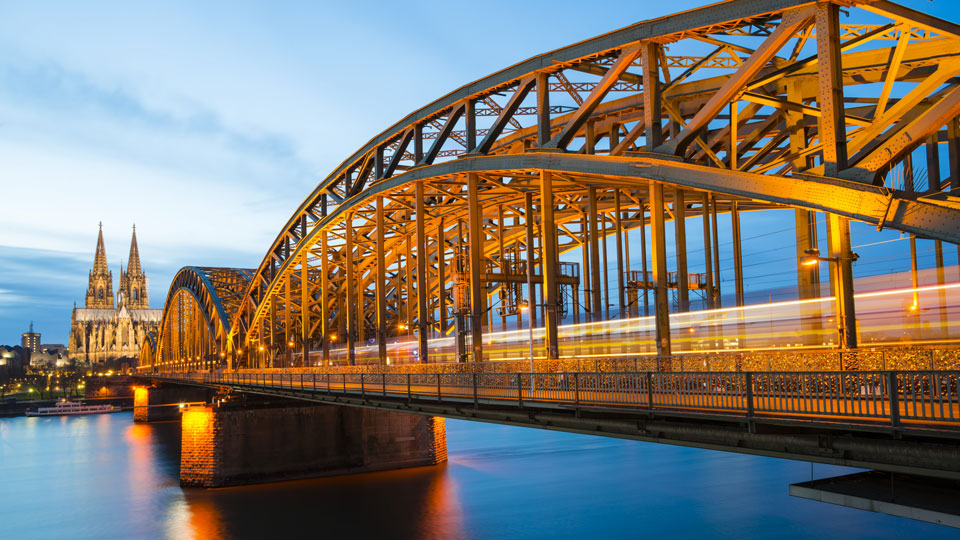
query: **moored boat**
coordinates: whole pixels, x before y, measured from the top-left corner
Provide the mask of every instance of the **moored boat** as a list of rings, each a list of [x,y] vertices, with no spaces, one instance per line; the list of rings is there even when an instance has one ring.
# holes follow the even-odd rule
[[[96,414],[116,412],[120,412],[121,409],[112,405],[88,405],[83,403],[70,401],[65,399],[57,402],[54,407],[43,407],[39,408],[35,411],[27,411],[25,416],[56,416],[73,415]]]

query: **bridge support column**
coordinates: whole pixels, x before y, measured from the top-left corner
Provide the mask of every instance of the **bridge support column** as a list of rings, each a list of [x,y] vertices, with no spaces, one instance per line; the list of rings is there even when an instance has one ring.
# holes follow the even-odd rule
[[[596,188],[592,186],[588,188],[588,227],[590,259],[590,278],[592,297],[590,302],[592,309],[592,320],[597,321],[602,320],[603,306],[601,292],[601,273],[599,251],[599,239],[597,199]]]
[[[836,259],[836,279],[831,283],[836,300],[836,318],[839,337],[839,344],[841,348],[857,348],[856,318],[854,302],[854,290],[852,270],[852,254],[850,244],[850,232],[848,219],[832,214],[828,214],[829,228],[828,226],[830,257]]]
[[[302,353],[301,364],[302,367],[308,367],[313,365],[310,358],[310,309],[309,305],[310,295],[308,256],[309,250],[305,249],[301,251],[301,267],[300,290],[301,296],[300,300],[301,332],[300,340]],[[305,232],[305,223],[303,226]]]
[[[355,280],[353,262],[353,237],[352,216],[348,214],[345,219],[345,243],[344,247],[345,267],[345,274],[343,304],[345,315],[345,323],[348,365],[355,365],[356,361],[355,354],[356,325],[355,314],[357,308],[352,297],[355,289]]]
[[[558,323],[557,304],[558,288],[556,271],[558,263],[556,237],[556,225],[554,219],[554,207],[552,187],[552,172],[541,170],[540,175],[540,186],[541,202],[540,206],[542,238],[541,274],[543,279],[545,341],[546,354],[548,359],[555,359],[559,357],[559,351],[557,327]]]
[[[718,237],[717,216],[717,202],[715,197],[711,196],[710,206],[713,250],[713,273],[715,277],[714,288],[714,295],[713,308],[722,308],[722,297],[721,278],[719,261],[720,259],[720,254]]]
[[[134,390],[134,422],[148,422],[174,420],[178,418],[180,413],[179,404],[184,403],[208,402],[212,394],[211,389],[188,386],[165,385],[157,385],[153,386],[137,386]]]
[[[642,283],[646,283],[648,280],[647,276],[648,268],[647,262],[648,254],[646,243],[646,205],[641,198],[639,211],[641,223],[640,232],[641,260]],[[649,316],[649,301],[648,288],[644,285],[641,289],[643,297],[643,316]]]
[[[705,299],[705,309],[714,309],[714,278],[712,264],[712,260],[713,256],[711,248],[710,219],[710,211],[709,196],[705,191],[701,197],[701,205],[703,236],[704,258],[706,282]]]
[[[603,212],[600,216],[601,232],[600,241],[601,239],[601,264],[602,270],[603,296],[603,316],[604,320],[610,320],[610,303],[609,280],[608,271],[609,267],[608,262],[607,233],[608,233],[607,221],[608,221],[607,213]]]
[[[430,326],[430,318],[427,299],[428,292],[427,277],[427,267],[428,259],[425,224],[425,207],[423,182],[417,182],[415,186],[416,230],[417,243],[416,274],[417,313],[419,351],[419,358],[421,363],[428,363],[428,337]]]
[[[485,302],[485,294],[482,287],[481,274],[483,270],[483,244],[485,234],[482,229],[482,212],[478,199],[479,179],[477,173],[467,173],[468,195],[468,227],[470,271],[470,298],[471,302],[470,321],[470,328],[472,344],[472,361],[479,362],[483,360],[482,347],[482,321]]]
[[[919,315],[919,295],[916,290],[919,286],[918,263],[917,252],[916,235],[913,234],[909,235],[910,245],[911,280],[911,286],[914,290],[912,294],[912,309],[915,313],[915,315]],[[919,317],[917,317],[918,321],[919,323]]]
[[[614,190],[615,213],[614,220],[616,248],[617,270],[618,300],[618,318],[622,319],[626,317],[625,309],[626,305],[625,292],[624,248],[623,239],[623,228],[621,208],[621,193],[619,188]]]
[[[653,279],[655,283],[654,303],[655,307],[655,328],[657,348],[657,354],[662,356],[671,354],[671,350],[667,280],[667,269],[666,262],[663,184],[651,180],[650,184],[651,202],[651,246],[653,266]]]
[[[591,301],[590,261],[589,238],[589,229],[587,223],[587,216],[585,211],[581,210],[581,225],[580,229],[581,235],[580,241],[582,260],[582,265],[581,278],[583,281],[583,304],[586,312],[585,315],[586,320],[590,320],[593,312]]]
[[[387,361],[387,345],[386,341],[387,333],[386,304],[386,274],[384,248],[385,239],[384,206],[383,197],[377,197],[375,223],[376,221],[376,243],[375,247],[376,261],[375,303],[376,307],[376,337],[378,345],[379,360],[381,365],[385,365]]]
[[[448,328],[447,315],[446,270],[446,242],[444,218],[440,216],[437,231],[437,277],[439,328],[441,336],[446,336]]]
[[[536,290],[533,282],[535,253],[534,244],[534,225],[533,194],[529,192],[524,193],[525,233],[525,254],[527,261],[526,265],[527,281],[528,313],[529,323],[531,327],[535,327],[537,319],[535,306],[536,304]]]
[[[328,300],[329,280],[329,269],[328,234],[326,230],[321,230],[321,255],[320,259],[321,267],[321,289],[319,293],[321,313],[322,359],[325,366],[330,365],[330,343],[331,339],[330,332],[329,304]]]
[[[684,192],[682,189],[675,190],[674,215],[676,253],[677,267],[678,311],[683,312],[689,311],[689,293],[686,240],[685,224],[686,218],[686,206]]]
[[[949,334],[949,329],[946,310],[946,292],[942,289],[938,289],[938,308],[940,333],[939,335],[942,339],[946,339]],[[941,240],[934,240],[935,261],[937,281],[937,285],[943,285],[945,282],[945,277],[944,262],[942,244]]]
[[[818,3],[815,16],[818,65],[819,94],[818,98],[821,115],[819,119],[818,136],[823,146],[824,175],[833,177],[843,170],[847,168],[847,139],[844,118],[844,98],[842,74],[839,15],[839,6],[831,3]]]
[[[292,404],[288,406],[234,407],[226,405],[220,407],[200,406],[185,408],[181,418],[181,453],[180,484],[186,487],[216,487],[414,467],[434,465],[446,461],[445,419],[404,413],[327,405]]]
[[[734,266],[735,282],[735,295],[736,305],[741,308],[744,304],[744,294],[743,271],[742,255],[741,234],[740,219],[738,203],[735,201],[731,203],[731,221],[733,241]]]
[[[798,298],[803,299],[819,297],[819,265],[807,266],[803,265],[799,262],[805,255],[804,251],[813,248],[817,248],[815,222],[811,211],[800,209],[795,209],[795,218],[796,249],[798,276]]]

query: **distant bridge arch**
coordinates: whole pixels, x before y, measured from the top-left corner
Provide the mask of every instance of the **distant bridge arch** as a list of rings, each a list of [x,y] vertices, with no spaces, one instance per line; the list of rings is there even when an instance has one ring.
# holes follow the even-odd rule
[[[152,358],[156,366],[175,364],[195,367],[217,363],[219,358],[226,357],[231,318],[239,305],[239,298],[249,285],[251,271],[246,269],[203,267],[184,267],[175,275],[168,293],[159,335],[152,344]]]

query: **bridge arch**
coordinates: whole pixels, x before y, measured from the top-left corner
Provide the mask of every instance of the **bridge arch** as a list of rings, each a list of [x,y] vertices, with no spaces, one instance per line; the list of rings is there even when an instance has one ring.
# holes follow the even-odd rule
[[[167,295],[159,334],[151,337],[144,344],[142,353],[149,352],[149,356],[141,357],[141,367],[147,369],[163,367],[174,369],[210,367],[223,363],[228,350],[231,319],[239,304],[239,298],[249,286],[251,271],[246,269],[187,266],[183,268],[175,275]]]
[[[139,365],[144,366],[155,367],[157,347],[156,332],[147,332],[141,347],[139,359]]]

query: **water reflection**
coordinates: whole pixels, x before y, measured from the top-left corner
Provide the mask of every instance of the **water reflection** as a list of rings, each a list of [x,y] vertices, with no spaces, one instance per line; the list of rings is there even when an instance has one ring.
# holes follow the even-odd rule
[[[175,422],[135,426],[129,413],[79,418],[21,418],[0,420],[0,538],[68,538],[83,539],[128,538],[217,539],[303,537],[421,539],[474,538],[629,538],[647,536],[899,538],[946,531],[935,526],[788,497],[787,484],[811,478],[808,463],[459,421],[447,421],[449,463],[440,466],[213,490],[179,488],[179,427]],[[841,469],[817,465],[817,477],[838,473]]]
[[[177,508],[173,518],[181,525],[181,510],[189,512],[190,536],[197,538],[279,537],[291,535],[298,536],[322,532],[324,536],[341,537],[433,538],[440,539],[463,537],[460,512],[454,483],[445,465],[419,468],[211,490],[185,489],[186,509]]]

